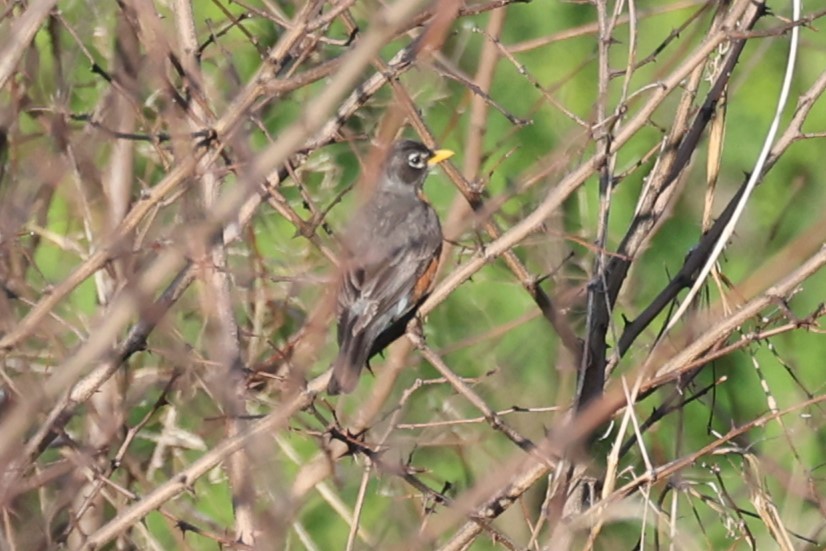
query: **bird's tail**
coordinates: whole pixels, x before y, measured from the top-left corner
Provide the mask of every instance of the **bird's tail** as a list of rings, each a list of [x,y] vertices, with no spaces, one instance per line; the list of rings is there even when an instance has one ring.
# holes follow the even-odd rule
[[[341,342],[338,356],[333,364],[331,377],[326,390],[329,395],[345,394],[353,391],[358,382],[360,373],[367,360],[371,345],[366,334],[362,332],[345,339]]]

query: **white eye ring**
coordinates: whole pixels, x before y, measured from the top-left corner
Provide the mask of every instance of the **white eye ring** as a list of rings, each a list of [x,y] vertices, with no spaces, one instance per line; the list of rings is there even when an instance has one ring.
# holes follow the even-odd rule
[[[421,169],[425,168],[426,164],[424,157],[421,153],[415,152],[410,154],[408,158],[408,162],[409,166],[415,169]]]

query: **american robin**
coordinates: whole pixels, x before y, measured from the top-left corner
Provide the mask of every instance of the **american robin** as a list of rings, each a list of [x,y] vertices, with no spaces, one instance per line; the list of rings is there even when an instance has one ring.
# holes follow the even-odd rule
[[[342,276],[338,286],[337,305],[339,350],[327,388],[328,394],[349,393],[356,387],[360,372],[369,359],[402,335],[407,325],[432,288],[439,263],[443,237],[437,213],[423,197],[422,190],[429,168],[454,155],[450,150],[432,151],[421,143],[405,140],[394,143],[385,161],[374,192],[353,218],[343,240]]]

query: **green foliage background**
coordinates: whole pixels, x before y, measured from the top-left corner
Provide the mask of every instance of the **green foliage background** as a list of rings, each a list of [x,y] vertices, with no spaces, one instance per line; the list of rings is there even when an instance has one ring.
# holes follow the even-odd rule
[[[580,28],[582,32],[512,55],[521,66],[500,59],[488,95],[508,112],[532,123],[518,128],[493,108],[488,115],[480,182],[488,202],[503,201],[492,217],[505,230],[529,214],[558,181],[594,153],[594,143],[576,123],[546,101],[533,79],[576,116],[593,123],[597,89],[596,9],[584,3],[536,1],[509,5],[500,41],[503,48]],[[563,418],[574,397],[575,375],[571,360],[527,293],[499,259],[476,274],[431,313],[424,324],[427,341],[459,376],[477,379],[474,388],[493,409],[558,407],[556,411],[514,413],[506,418],[522,434],[538,441]],[[771,409],[759,378],[763,376],[780,410],[822,393],[826,343],[817,329],[788,331],[707,365],[688,393],[726,377],[712,392],[665,418],[645,433],[648,459],[657,466],[700,449],[734,426],[750,422]],[[168,398],[188,439],[173,446],[147,480],[116,472],[112,479],[140,495],[179,472],[225,436],[218,403],[207,391],[216,376],[210,371],[209,342],[197,281],[150,337],[147,350],[130,359],[122,384],[129,427],[150,412],[174,369],[184,374]],[[274,209],[264,204],[253,219],[252,234],[228,247],[233,290],[244,350],[254,336],[266,343],[246,364],[255,367],[286,345],[322,301],[334,269],[329,260]],[[762,548],[774,545],[760,517],[752,516],[742,454],[701,455],[693,466],[628,499],[626,512],[605,525],[596,548],[653,548],[654,524],[642,529],[644,498],[669,511],[672,493],[679,502],[678,533],[688,548],[747,548],[745,530],[733,526],[742,520]],[[823,222],[822,139],[794,143],[755,191],[720,266],[734,286],[773,261],[771,257]],[[67,86],[55,82],[55,46],[44,28],[27,56],[29,104],[15,116],[5,185],[24,190],[43,177],[42,158],[59,155],[45,120],[57,113],[92,113],[110,84],[90,72],[90,59],[65,32],[59,54]],[[736,445],[766,460],[762,481],[788,529],[822,544],[821,462],[824,454],[823,409],[814,405],[750,431]],[[300,526],[319,549],[343,549],[349,526],[317,492],[298,505],[286,498],[293,477],[318,454],[322,426],[311,412],[302,412],[278,438],[257,444],[254,472],[261,518],[283,527],[284,548],[304,549],[295,527]],[[787,33],[750,39],[728,90],[723,157],[714,212],[718,212],[752,169],[773,115],[788,54]],[[599,205],[598,183],[593,179],[577,191],[540,231],[514,250],[551,297],[566,296],[564,315],[580,337],[585,333],[584,289],[592,269]],[[456,497],[492,476],[517,449],[500,434],[481,423],[392,431],[384,458],[422,468],[420,478],[432,488]],[[624,316],[632,320],[668,282],[701,235],[706,156],[705,141],[697,151],[671,214],[635,264],[615,309],[614,322],[621,331]],[[64,279],[106,235],[106,204],[97,182],[88,182],[92,211],[85,219],[72,176],[56,177],[43,231],[63,239],[41,238],[24,281],[34,300]],[[381,117],[396,101],[387,86],[345,124],[350,140],[314,151],[299,172],[302,188],[291,178],[280,187],[285,199],[303,217],[302,191],[321,209],[335,203],[339,194],[355,182]],[[635,71],[631,91],[662,79],[705,36],[711,9],[677,37],[668,38],[703,3],[638,1],[637,51],[639,59],[666,45],[653,61]],[[215,111],[222,112],[284,31],[272,22],[255,15],[205,49],[202,64]],[[442,147],[453,148],[460,168],[469,130],[469,90],[425,60],[400,78]],[[401,546],[418,528],[428,502],[401,479],[386,473],[369,479],[361,521],[376,541]],[[50,368],[60,363],[96,323],[101,309],[92,277],[77,287],[55,311],[65,326],[42,331],[27,362]],[[175,517],[215,534],[233,533],[232,495],[223,469],[216,469],[165,508]],[[117,3],[60,2],[61,24],[72,28],[95,63],[111,68]],[[480,415],[447,384],[433,384],[414,393],[396,422],[421,424]],[[298,117],[303,106],[329,84],[325,78],[265,105],[258,115],[267,133],[249,123],[244,129],[253,148],[263,148]],[[473,76],[479,65],[489,13],[457,19],[440,53],[458,73]],[[607,249],[615,250],[631,219],[652,160],[645,160],[618,183],[612,199]],[[631,170],[660,139],[676,108],[676,96],[659,107],[648,125],[618,152],[616,172]],[[804,93],[826,67],[826,39],[815,27],[804,28],[791,98]],[[68,521],[68,508],[55,507],[57,520],[35,520],[64,490],[58,485],[19,497],[13,508],[32,517],[15,521],[41,535]],[[492,524],[519,543],[531,538],[524,515],[536,520],[547,488],[541,483]],[[144,527],[160,548],[216,549],[215,540],[183,532],[166,516],[152,512]],[[138,264],[150,260],[183,222],[178,204],[170,201],[147,227],[147,248],[134,252]],[[414,351],[368,441],[383,433],[403,392],[418,380],[439,376]],[[185,132],[165,125],[163,101],[152,79],[140,84],[141,132]],[[327,485],[352,509],[364,469],[363,462],[345,457]],[[148,143],[137,143],[133,195],[156,184],[166,171]],[[228,22],[224,9],[237,16],[250,11],[234,3],[195,3],[195,19],[200,39]],[[157,413],[129,449],[135,471],[145,472],[163,429],[163,412]],[[426,193],[445,221],[464,200],[441,170],[429,178]],[[490,239],[472,223],[464,225],[443,270],[448,274]],[[787,305],[802,319],[823,303],[824,273],[817,273]],[[644,360],[665,318],[662,314],[627,354],[612,377],[628,374]],[[112,152],[106,138],[83,144],[81,123],[71,122],[69,135],[85,160],[103,167]],[[374,377],[367,374],[353,395],[337,398],[338,419],[345,424],[374,391]],[[607,428],[583,462],[597,476],[605,469],[605,455],[616,438],[617,424]],[[332,321],[326,339],[315,352],[308,376],[321,375],[335,352]],[[267,414],[281,398],[270,386],[250,392],[250,414]],[[612,51],[611,68],[624,71],[630,37],[627,25],[619,25]],[[647,470],[638,446],[620,461],[620,485]],[[259,293],[269,302],[267,334],[251,335],[254,297]],[[756,30],[777,29],[789,12],[787,3],[774,2]],[[333,230],[343,225],[357,198],[349,192],[326,218]],[[553,151],[561,162],[529,190],[521,185]],[[674,390],[668,386],[634,406],[642,420]],[[362,29],[368,29],[377,2],[356,2],[351,11]],[[826,110],[821,99],[803,129],[819,133],[826,125]],[[80,442],[86,429],[86,415],[77,415],[66,430]],[[386,61],[411,40],[403,34],[381,50]],[[622,78],[612,81],[607,105],[617,106]],[[316,53],[322,59],[342,54],[341,47],[327,44]],[[348,32],[338,20],[325,35],[343,40]],[[501,545],[482,536],[470,549],[500,549]],[[41,468],[62,458],[55,448],[39,458]],[[31,220],[20,225],[16,240],[32,239]],[[702,303],[718,303],[720,290],[711,285]],[[155,3],[167,23],[173,19],[169,4]],[[319,230],[320,241],[334,248],[335,237]],[[18,318],[28,310],[26,302],[13,305]],[[632,112],[649,92],[642,92],[628,107]],[[135,529],[129,537],[144,543],[146,536]],[[11,103],[13,94],[3,89],[0,100]],[[222,183],[227,189],[237,183],[231,174]]]

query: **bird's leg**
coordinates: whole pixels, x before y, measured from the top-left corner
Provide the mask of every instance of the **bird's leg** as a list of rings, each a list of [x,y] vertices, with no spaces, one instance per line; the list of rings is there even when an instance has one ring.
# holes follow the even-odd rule
[[[410,321],[407,326],[407,331],[409,331],[415,335],[423,342],[425,341],[425,337],[423,325],[424,321],[423,317],[417,312]]]

